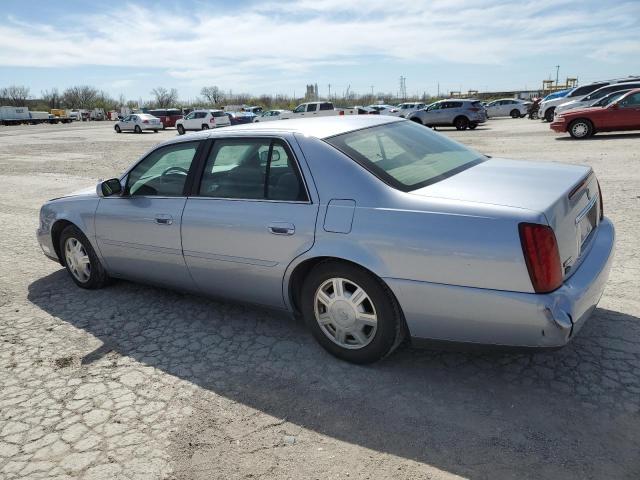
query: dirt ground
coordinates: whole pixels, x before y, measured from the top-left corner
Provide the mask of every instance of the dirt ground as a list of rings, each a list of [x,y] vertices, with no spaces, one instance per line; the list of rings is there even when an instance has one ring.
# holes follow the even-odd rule
[[[0,127],[0,478],[167,479],[555,479],[640,479],[640,134],[603,134],[582,142],[554,135],[542,121],[495,119],[474,131],[441,131],[491,156],[590,164],[597,173],[604,193],[605,212],[617,227],[617,254],[608,286],[596,312],[572,343],[557,352],[529,354],[441,352],[406,348],[372,366],[355,366],[334,359],[319,348],[301,324],[281,314],[121,281],[101,291],[85,291],[75,287],[60,266],[43,257],[35,238],[39,206],[46,200],[117,175],[153,144],[176,135],[175,130],[138,135],[114,133],[110,123]]]

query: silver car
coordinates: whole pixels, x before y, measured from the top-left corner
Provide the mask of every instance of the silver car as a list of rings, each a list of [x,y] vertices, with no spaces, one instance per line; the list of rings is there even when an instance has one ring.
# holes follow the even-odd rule
[[[286,310],[302,317],[319,343],[335,356],[357,363],[372,362],[390,353],[406,338],[531,347],[561,347],[575,336],[596,307],[607,281],[614,247],[614,227],[603,214],[599,185],[591,167],[488,158],[413,122],[387,116],[364,115],[257,123],[177,137],[153,148],[120,177],[100,182],[97,186],[43,204],[37,236],[44,254],[66,267],[72,280],[83,289],[104,287],[110,277],[123,278]]]
[[[406,118],[413,121],[430,127],[445,126],[454,126],[458,130],[474,129],[480,124],[486,122],[486,111],[484,106],[480,102],[475,100],[453,99],[434,102],[426,108],[419,110],[406,116]]]
[[[159,129],[164,129],[160,119],[150,114],[137,113],[125,116],[122,120],[117,121],[113,129],[118,133],[125,131],[133,131],[136,133],[142,133],[143,130],[151,130],[157,133]]]

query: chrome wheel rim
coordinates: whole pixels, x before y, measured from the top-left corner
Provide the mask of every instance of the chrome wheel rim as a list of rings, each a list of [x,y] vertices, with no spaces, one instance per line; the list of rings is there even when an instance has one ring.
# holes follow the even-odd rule
[[[90,260],[84,246],[76,238],[70,237],[65,242],[65,255],[66,263],[73,276],[80,282],[85,283],[89,280],[91,273],[91,269]]]
[[[377,313],[374,305],[366,291],[354,282],[343,278],[331,278],[320,285],[314,296],[314,308],[315,318],[323,333],[333,342],[343,348],[350,349],[359,349],[368,345],[374,339],[377,329]]]
[[[583,137],[587,135],[588,131],[588,127],[585,123],[581,122],[574,124],[572,128],[572,131],[576,137]]]

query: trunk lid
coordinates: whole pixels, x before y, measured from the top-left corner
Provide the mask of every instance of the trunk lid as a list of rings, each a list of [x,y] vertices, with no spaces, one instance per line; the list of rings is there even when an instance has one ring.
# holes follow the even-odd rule
[[[543,163],[500,159],[491,159],[432,185],[410,192],[411,194],[437,198],[466,201],[525,209],[544,214],[549,224],[553,229],[557,240],[565,277],[578,265],[581,255],[586,249],[599,220],[599,189],[596,178],[590,167],[547,162]]]

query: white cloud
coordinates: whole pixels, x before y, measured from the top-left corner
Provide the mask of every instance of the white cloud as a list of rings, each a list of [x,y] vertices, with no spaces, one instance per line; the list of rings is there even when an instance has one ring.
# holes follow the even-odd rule
[[[0,66],[66,67],[92,65],[158,69],[177,79],[202,83],[205,76],[220,84],[245,84],[281,75],[294,76],[318,66],[334,67],[356,64],[367,56],[426,63],[449,62],[465,64],[502,64],[532,52],[539,54],[555,52],[613,56],[617,51],[637,52],[637,42],[629,39],[637,37],[640,2],[585,4],[560,0],[541,0],[534,2],[442,0],[430,1],[406,0],[303,0],[296,2],[257,3],[242,10],[223,11],[200,6],[191,14],[181,9],[136,6],[116,7],[102,14],[60,20],[51,25],[30,23],[26,20],[10,17],[0,27],[3,46],[0,50]]]

